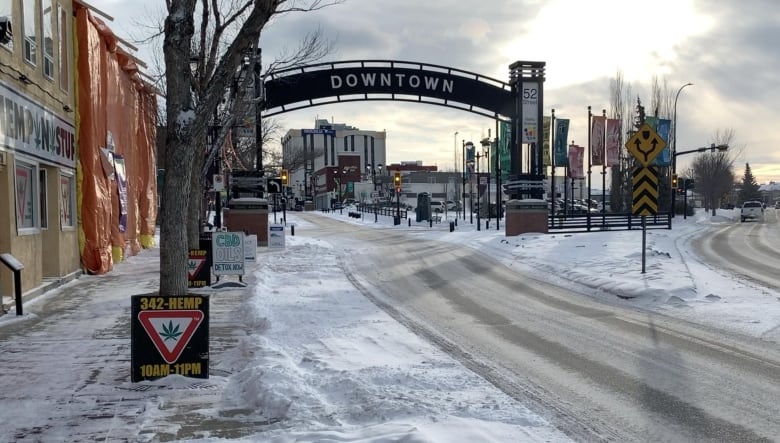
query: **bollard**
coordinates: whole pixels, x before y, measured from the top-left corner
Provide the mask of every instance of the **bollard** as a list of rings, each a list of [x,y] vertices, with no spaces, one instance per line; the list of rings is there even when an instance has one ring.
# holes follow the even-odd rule
[[[458,223],[458,221],[457,217],[454,221],[455,225],[456,227]]]
[[[411,219],[407,219],[408,221],[408,226],[411,227]]]
[[[485,227],[486,230],[489,229],[489,220],[486,220]]]
[[[433,223],[433,219],[432,216],[429,220],[429,227],[432,227]]]
[[[455,228],[455,224],[454,222],[450,222],[449,225],[450,230],[449,228],[450,233],[451,232],[454,232]]]
[[[295,234],[295,227],[296,226],[292,225],[290,227],[291,232],[291,236],[294,236]]]

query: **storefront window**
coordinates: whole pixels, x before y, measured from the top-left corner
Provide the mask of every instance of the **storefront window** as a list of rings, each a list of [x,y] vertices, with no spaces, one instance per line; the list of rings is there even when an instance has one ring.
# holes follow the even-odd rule
[[[60,215],[62,228],[71,228],[75,226],[75,187],[73,175],[60,174]]]
[[[36,166],[22,162],[17,162],[15,168],[15,199],[17,228],[20,234],[24,231],[36,229],[39,219],[36,215],[37,178],[36,170]]]

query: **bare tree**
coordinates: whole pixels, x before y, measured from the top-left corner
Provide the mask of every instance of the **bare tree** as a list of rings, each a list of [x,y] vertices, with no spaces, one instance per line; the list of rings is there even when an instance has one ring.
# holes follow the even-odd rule
[[[630,210],[632,193],[631,184],[631,177],[634,159],[624,148],[624,138],[631,135],[633,127],[633,96],[631,84],[625,83],[622,71],[618,70],[610,86],[610,117],[619,119],[623,132],[619,141],[620,151],[620,165],[611,167],[610,205],[613,212],[623,212]]]
[[[194,140],[205,139],[207,129],[237,70],[243,62],[244,56],[256,46],[262,30],[274,15],[297,11],[312,11],[342,2],[338,0],[240,0],[230,4],[235,6],[235,32],[225,45],[207,45],[203,30],[199,36],[201,46],[194,44],[196,0],[167,0],[167,16],[165,20],[163,49],[165,64],[165,80],[167,85],[165,159],[167,166],[160,215],[161,256],[160,279],[160,292],[167,294],[187,294],[187,263],[188,241],[186,229],[192,186],[192,168],[198,169],[195,160],[196,153],[191,147]],[[197,69],[211,75],[196,75],[193,81],[181,81],[191,78],[190,64],[192,51],[197,46],[202,57]],[[199,83],[199,99],[196,106],[192,91],[195,80]],[[226,21],[215,24],[214,33],[222,26],[223,35],[228,29]],[[210,2],[203,0],[201,4],[203,15]],[[205,57],[206,51],[213,56],[209,60]]]
[[[714,217],[721,201],[731,190],[735,178],[733,169],[735,156],[738,152],[734,152],[712,149],[697,155],[693,162],[692,168],[696,192],[704,198],[705,210],[711,210]],[[735,132],[732,128],[722,131],[717,131],[713,139],[713,146],[724,145],[732,146],[735,136]]]

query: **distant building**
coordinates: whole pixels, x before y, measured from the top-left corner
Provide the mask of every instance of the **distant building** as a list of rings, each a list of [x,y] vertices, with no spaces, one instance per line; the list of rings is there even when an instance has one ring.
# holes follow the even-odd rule
[[[322,119],[317,119],[312,129],[290,129],[281,139],[283,167],[289,170],[289,191],[296,199],[314,201],[318,208],[329,207],[333,199],[356,198],[354,183],[365,181],[372,183],[380,176],[386,173],[386,131],[363,130],[343,123],[332,123]]]

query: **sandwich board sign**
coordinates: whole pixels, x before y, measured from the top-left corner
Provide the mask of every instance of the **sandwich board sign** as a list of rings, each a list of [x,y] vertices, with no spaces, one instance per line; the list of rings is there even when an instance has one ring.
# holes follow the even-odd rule
[[[136,295],[131,297],[131,382],[156,379],[175,374],[195,378],[208,378],[209,344],[209,295],[164,296],[156,294]]]
[[[269,249],[285,249],[285,234],[284,225],[278,224],[270,224],[269,227],[268,245]]]
[[[244,232],[214,232],[212,236],[212,256],[213,272],[215,276],[228,275],[244,276],[244,262],[245,258],[244,241]]]
[[[257,239],[257,235],[246,235],[244,238],[244,256],[245,262],[256,262]]]
[[[210,286],[210,269],[208,265],[208,251],[204,249],[190,249],[188,255],[187,269],[188,277],[188,288],[201,288]]]

